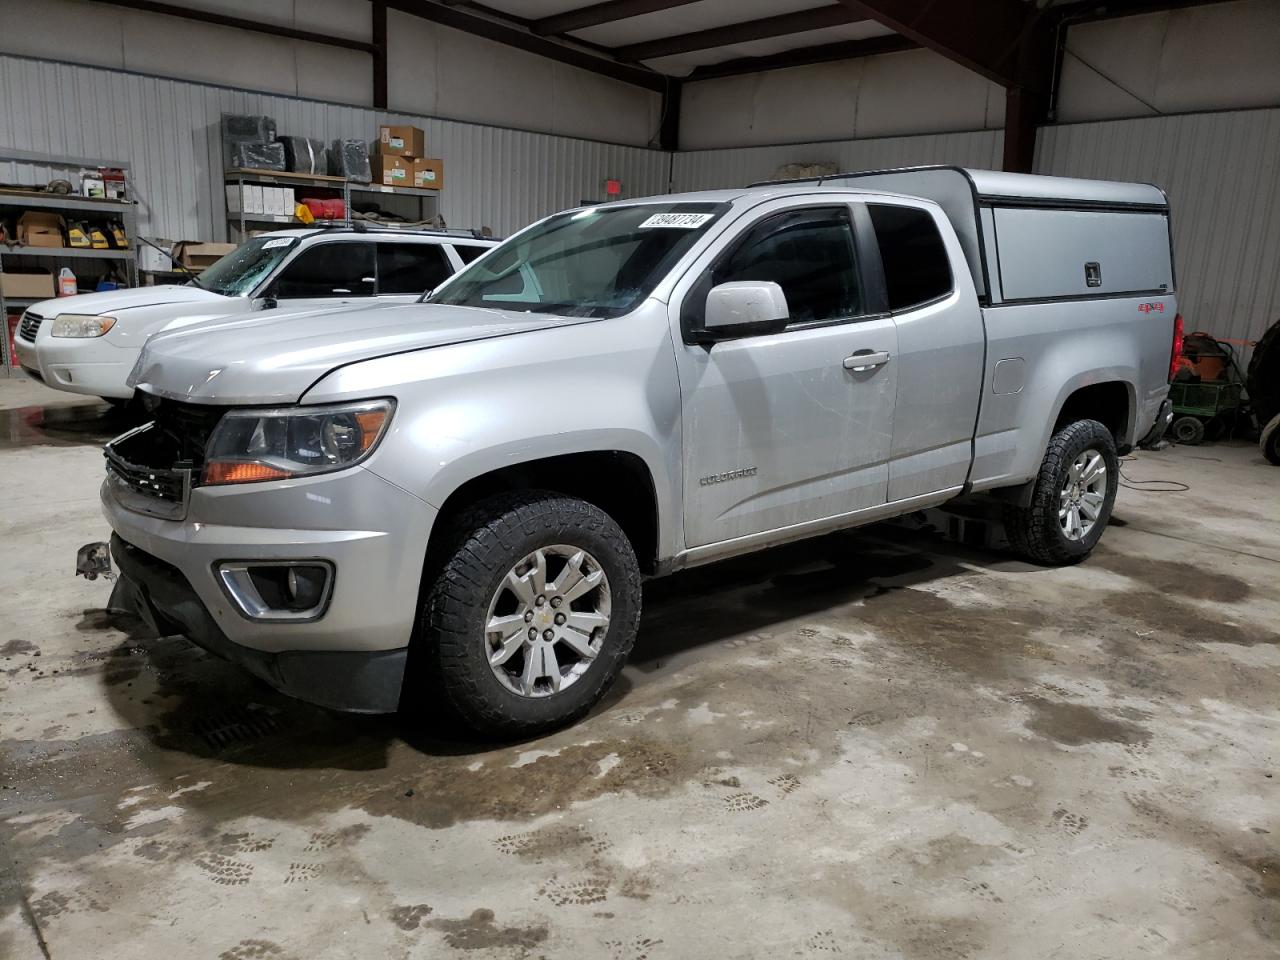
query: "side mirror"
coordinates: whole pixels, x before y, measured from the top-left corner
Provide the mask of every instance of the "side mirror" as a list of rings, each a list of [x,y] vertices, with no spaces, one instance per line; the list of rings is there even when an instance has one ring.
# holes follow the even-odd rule
[[[255,304],[256,309],[263,310],[275,309],[277,306],[277,301],[274,296],[268,295],[257,300]]]
[[[779,331],[785,326],[789,318],[789,310],[784,293],[775,281],[737,281],[716,285],[708,292],[703,323],[703,331],[709,341]]]

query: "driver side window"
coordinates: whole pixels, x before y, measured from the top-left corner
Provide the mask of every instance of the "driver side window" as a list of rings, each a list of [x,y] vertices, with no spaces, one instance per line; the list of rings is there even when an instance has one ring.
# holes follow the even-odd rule
[[[283,271],[273,284],[274,296],[281,299],[326,298],[373,296],[376,288],[375,245],[371,243],[330,242],[318,244],[301,252]]]
[[[749,229],[728,255],[713,268],[712,285],[736,281],[772,281],[778,283],[786,297],[792,325],[828,322],[858,316],[865,311],[859,280],[852,222],[847,206],[810,208],[789,211],[768,217]]]

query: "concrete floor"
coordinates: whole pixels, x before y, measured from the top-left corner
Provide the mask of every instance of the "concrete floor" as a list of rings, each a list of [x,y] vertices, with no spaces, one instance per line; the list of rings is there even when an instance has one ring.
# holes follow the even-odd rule
[[[110,588],[72,577],[74,549],[106,532],[97,505],[101,443],[121,422],[29,382],[0,381],[0,958],[106,958],[577,957],[628,960],[701,957],[1014,958],[1267,958],[1280,953],[1280,635],[1280,474],[1246,444],[1167,449],[1125,466],[1130,477],[1183,480],[1187,493],[1121,492],[1115,523],[1094,558],[1073,569],[1047,570],[888,526],[825,539],[650,584],[636,660],[605,704],[579,726],[531,744],[478,746],[434,716],[349,719],[289,701],[179,639],[140,640],[102,611]]]

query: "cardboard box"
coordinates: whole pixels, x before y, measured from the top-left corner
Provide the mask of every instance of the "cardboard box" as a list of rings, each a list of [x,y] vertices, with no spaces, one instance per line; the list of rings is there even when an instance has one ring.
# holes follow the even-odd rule
[[[18,245],[47,248],[64,247],[65,243],[63,238],[65,223],[60,215],[45,212],[27,211],[20,216],[17,223],[17,231]]]
[[[379,135],[377,145],[377,153],[384,156],[396,156],[408,158],[424,157],[425,151],[425,136],[422,129],[408,125],[384,125],[379,127]]]
[[[233,214],[238,215],[241,211],[241,190],[238,184],[229,184],[225,186],[226,202],[226,210],[229,215]]]
[[[174,245],[173,252],[174,258],[185,267],[197,272],[212,264],[222,257],[236,249],[237,244],[193,241],[180,241]]]
[[[444,179],[444,167],[442,159],[426,158],[414,159],[413,172],[413,186],[422,188],[442,190]]]
[[[413,160],[398,156],[392,156],[379,154],[370,158],[373,179],[372,183],[387,186],[411,186],[413,182]]]
[[[144,272],[169,272],[176,269],[167,253],[172,251],[173,242],[162,239],[157,239],[153,241],[165,251],[158,250],[146,244],[139,245],[138,254],[138,269]]]
[[[243,212],[247,215],[266,213],[264,187],[259,185],[244,185],[242,201],[244,208]]]
[[[292,216],[294,209],[294,193],[292,188],[284,187],[273,187],[271,191],[271,195],[267,203],[268,213],[279,216]]]
[[[50,271],[35,271],[22,273],[10,272],[0,273],[0,293],[9,298],[53,298],[56,293],[54,278]]]

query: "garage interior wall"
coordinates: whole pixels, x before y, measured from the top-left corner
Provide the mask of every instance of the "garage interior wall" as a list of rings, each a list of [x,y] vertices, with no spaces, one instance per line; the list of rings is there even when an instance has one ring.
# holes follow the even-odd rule
[[[450,227],[491,227],[498,236],[507,234],[544,215],[601,195],[604,177],[619,177],[633,196],[666,192],[670,158],[660,151],[316,101],[10,56],[0,56],[0,145],[41,153],[129,162],[142,235],[170,239],[220,239],[226,236],[220,127],[222,113],[266,114],[275,118],[280,133],[322,138],[374,138],[379,123],[411,123],[424,129],[430,153],[445,159],[445,185],[438,208]],[[0,163],[0,182],[30,181],[31,166]],[[36,179],[65,176],[65,171],[37,170]]]
[[[84,0],[0,0],[0,52],[364,107],[373,107],[373,61],[370,54]],[[440,117],[645,147],[655,139],[660,122],[660,94],[395,11],[388,11],[388,109],[405,114]],[[371,42],[372,4],[348,0],[182,0],[179,6],[346,39]]]

